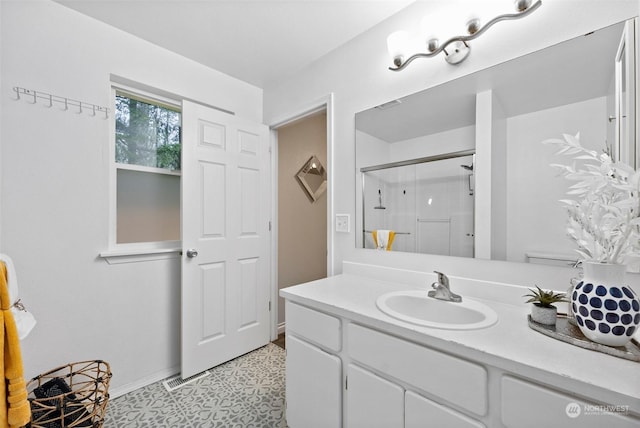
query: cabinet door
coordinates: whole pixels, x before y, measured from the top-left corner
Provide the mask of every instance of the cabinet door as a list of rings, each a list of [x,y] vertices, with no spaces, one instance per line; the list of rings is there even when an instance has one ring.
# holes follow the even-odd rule
[[[336,356],[327,353],[293,336],[288,335],[286,339],[286,390],[287,410],[286,417],[289,428],[341,428],[342,401],[341,388],[341,360]]]
[[[502,420],[505,427],[510,428],[529,428],[552,427],[560,426],[564,428],[638,428],[640,424],[640,419],[625,415],[629,409],[627,403],[594,403],[590,404],[575,397],[523,380],[508,376],[503,376],[501,383],[502,391]]]
[[[348,368],[347,389],[347,428],[402,428],[404,424],[404,392],[403,388],[354,365],[350,364]]]
[[[485,428],[483,424],[446,407],[436,403],[412,392],[408,391],[405,398],[405,428],[427,428],[436,427],[459,428]]]

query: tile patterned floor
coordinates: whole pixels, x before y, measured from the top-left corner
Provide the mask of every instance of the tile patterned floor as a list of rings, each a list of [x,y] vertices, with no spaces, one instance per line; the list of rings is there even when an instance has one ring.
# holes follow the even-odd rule
[[[285,392],[284,373],[285,353],[282,348],[271,343],[266,346],[210,370],[210,375],[181,387],[173,392],[167,392],[161,381],[112,400],[109,404],[104,428],[256,428],[286,428],[285,415]]]

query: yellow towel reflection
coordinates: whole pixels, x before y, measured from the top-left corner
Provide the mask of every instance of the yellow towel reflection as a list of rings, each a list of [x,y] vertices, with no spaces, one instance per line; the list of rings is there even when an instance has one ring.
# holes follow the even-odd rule
[[[395,238],[395,232],[391,230],[375,230],[371,232],[376,249],[382,250],[391,251],[394,238]]]

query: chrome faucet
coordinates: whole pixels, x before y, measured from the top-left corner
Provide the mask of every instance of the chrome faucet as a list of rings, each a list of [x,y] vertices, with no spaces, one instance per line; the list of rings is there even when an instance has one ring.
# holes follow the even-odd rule
[[[428,292],[428,297],[432,297],[441,300],[453,302],[461,302],[463,298],[459,295],[452,293],[450,289],[448,277],[443,273],[437,271],[433,271],[438,275],[438,280],[431,285],[433,289]]]

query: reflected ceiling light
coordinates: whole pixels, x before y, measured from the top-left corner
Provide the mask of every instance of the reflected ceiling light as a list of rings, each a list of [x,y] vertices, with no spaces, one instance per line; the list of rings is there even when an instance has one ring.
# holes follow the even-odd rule
[[[416,58],[424,58],[433,57],[444,51],[446,61],[453,65],[458,64],[465,60],[469,54],[470,48],[468,42],[478,37],[498,21],[518,19],[528,15],[541,6],[543,0],[538,0],[532,4],[532,0],[515,0],[516,13],[512,13],[499,15],[482,25],[481,19],[473,15],[466,23],[466,29],[469,35],[452,37],[441,44],[437,38],[431,35],[426,38],[426,47],[428,52],[412,54],[411,41],[408,31],[397,31],[388,36],[387,41],[388,50],[395,67],[388,67],[393,71],[399,71],[403,69]]]

